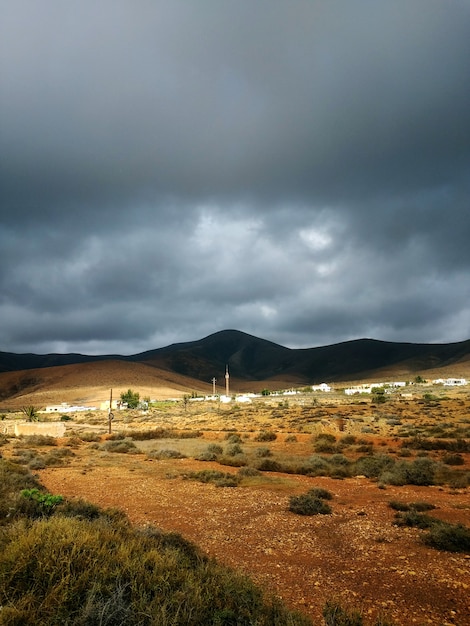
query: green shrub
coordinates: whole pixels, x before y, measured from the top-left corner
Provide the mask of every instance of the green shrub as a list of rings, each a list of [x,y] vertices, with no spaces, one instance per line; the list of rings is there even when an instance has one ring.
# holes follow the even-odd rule
[[[132,440],[128,439],[121,440],[109,440],[104,443],[102,447],[103,450],[114,453],[120,453],[124,454],[129,453],[135,453],[139,452],[137,447]]]
[[[272,456],[272,454],[271,450],[267,447],[260,447],[255,450],[255,456],[260,457],[258,458],[263,458]]]
[[[356,436],[352,435],[348,434],[350,435],[344,435],[344,436],[340,438],[339,443],[343,445],[351,445],[355,443],[356,441]]]
[[[159,450],[153,450],[148,453],[148,457],[154,459],[158,460],[167,459],[179,459],[186,458],[186,455],[177,450],[173,449],[163,449]]]
[[[225,437],[226,441],[231,444],[237,444],[242,443],[242,440],[241,436],[237,433],[227,433]]]
[[[199,431],[187,430],[189,431],[177,431],[172,429],[160,428],[162,427],[148,430],[134,431],[128,435],[133,441],[140,441],[156,439],[180,439],[199,438],[203,434]]]
[[[277,436],[275,432],[266,430],[261,430],[254,439],[255,441],[260,442],[266,442],[273,441],[277,439]]]
[[[296,443],[297,441],[297,437],[294,435],[288,435],[285,439],[285,443]]]
[[[216,461],[223,452],[223,450],[221,446],[217,444],[212,443],[207,446],[200,454],[195,457],[196,460],[203,461]]]
[[[25,436],[21,437],[21,444],[28,447],[56,446],[57,442],[56,438],[46,435],[36,434],[38,435],[33,435]]]
[[[100,435],[96,433],[92,432],[84,432],[79,434],[79,436],[82,441],[87,442],[99,442],[101,439]]]
[[[398,526],[414,527],[422,529],[428,529],[433,525],[434,521],[431,517],[423,513],[418,513],[416,510],[410,509],[408,511],[400,512],[396,513],[395,517],[394,524]]]
[[[423,538],[424,543],[439,550],[454,552],[470,553],[470,529],[462,524],[451,524],[439,521],[431,526],[429,532]]]
[[[283,471],[283,467],[279,462],[269,458],[265,458],[260,461],[256,464],[256,468],[261,471],[279,472]]]
[[[331,500],[333,498],[333,494],[331,492],[324,488],[320,487],[315,487],[308,491],[308,494],[314,497],[327,500]]]
[[[243,477],[251,477],[260,476],[261,472],[257,469],[253,467],[246,466],[241,468],[238,471],[238,476]]]
[[[384,471],[394,467],[395,463],[394,458],[387,455],[381,454],[361,457],[355,462],[355,471],[357,475],[364,475],[369,478],[378,478]]]
[[[307,626],[311,621],[287,610],[279,601],[268,598],[245,576],[221,566],[206,557],[182,538],[151,531],[139,532],[123,522],[98,519],[90,521],[75,517],[53,516],[27,525],[15,523],[5,532],[0,545],[0,601],[3,624],[45,624],[49,626],[97,624],[139,626],[190,624],[196,626],[236,624],[242,626],[251,624],[285,626]]]
[[[302,515],[330,514],[332,511],[330,506],[321,498],[314,495],[310,492],[297,496],[292,496],[289,501],[289,510],[294,513]]]
[[[243,451],[241,447],[241,446],[237,443],[226,446],[225,453],[228,456],[234,456],[238,455],[243,454]]]
[[[32,488],[30,489],[25,489],[20,492],[21,497],[24,498],[19,507],[22,512],[29,517],[34,518],[52,515],[55,507],[63,501],[63,497],[60,495],[54,495],[44,492],[37,488]]]
[[[212,483],[219,487],[236,487],[239,483],[240,479],[238,475],[228,473],[224,473],[217,470],[203,470],[196,472],[192,472],[185,474],[185,478],[199,481],[205,483]]]
[[[447,453],[442,457],[442,461],[446,464],[455,466],[460,465],[464,465],[465,461],[461,454],[455,453]]]

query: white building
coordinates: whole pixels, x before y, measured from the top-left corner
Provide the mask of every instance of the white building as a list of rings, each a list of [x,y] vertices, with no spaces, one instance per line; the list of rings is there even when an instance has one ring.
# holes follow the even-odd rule
[[[329,385],[323,382],[324,383],[322,383],[318,385],[312,385],[311,387],[312,391],[330,392],[333,389]]]

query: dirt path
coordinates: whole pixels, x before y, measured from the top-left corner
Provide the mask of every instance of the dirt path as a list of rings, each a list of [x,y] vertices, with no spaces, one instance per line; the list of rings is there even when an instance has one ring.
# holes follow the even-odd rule
[[[290,606],[311,616],[317,623],[321,623],[321,610],[327,599],[337,598],[345,605],[360,608],[366,616],[386,615],[402,626],[431,624],[465,626],[470,625],[470,559],[464,555],[439,552],[422,545],[417,529],[398,528],[392,524],[393,512],[387,504],[390,500],[429,501],[439,508],[432,513],[449,521],[468,523],[468,493],[454,494],[436,487],[388,487],[384,491],[365,478],[339,480],[270,474],[271,483],[235,488],[220,488],[183,479],[181,473],[195,469],[208,469],[212,464],[189,460],[155,461],[124,455],[110,455],[105,463],[94,463],[79,453],[70,466],[39,471],[40,479],[49,491],[71,497],[82,497],[101,506],[122,508],[137,525],[151,524],[168,531],[176,531],[195,543],[205,552],[228,565],[244,571],[265,588],[283,598]],[[332,515],[308,517],[297,516],[287,511],[288,496],[296,492],[300,493],[314,486],[323,486],[334,494]]]

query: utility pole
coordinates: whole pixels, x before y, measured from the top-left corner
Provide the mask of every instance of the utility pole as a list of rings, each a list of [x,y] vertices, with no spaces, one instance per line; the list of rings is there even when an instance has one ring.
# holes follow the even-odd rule
[[[110,397],[108,415],[108,433],[111,434],[112,430],[112,421],[114,418],[114,416],[112,412],[112,388],[110,391]]]
[[[217,379],[214,377],[212,378],[213,392],[213,396],[217,395],[216,394],[216,383]]]

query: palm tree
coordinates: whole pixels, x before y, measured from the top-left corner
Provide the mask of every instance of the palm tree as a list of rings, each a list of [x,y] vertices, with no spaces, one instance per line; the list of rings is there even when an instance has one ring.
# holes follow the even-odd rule
[[[29,422],[38,421],[39,419],[38,409],[35,406],[31,405],[30,406],[24,407],[22,408],[22,412],[26,415],[27,419]]]

